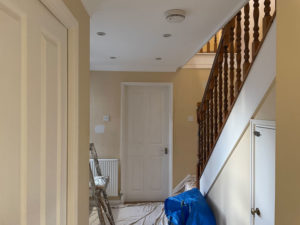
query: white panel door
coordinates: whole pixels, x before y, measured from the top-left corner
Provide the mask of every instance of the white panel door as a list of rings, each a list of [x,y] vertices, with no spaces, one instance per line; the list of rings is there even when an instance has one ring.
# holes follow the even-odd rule
[[[168,153],[169,144],[169,88],[164,86],[128,86],[126,89],[126,127],[125,131],[126,155],[127,160],[126,165],[126,201],[158,201],[163,200],[168,196],[169,184],[169,151]]]
[[[67,146],[67,30],[47,9],[39,0],[0,0],[0,105],[0,149],[1,153],[0,162],[0,225],[66,225],[66,208]]]
[[[254,225],[274,225],[275,217],[275,129],[273,129],[256,126],[255,129],[254,141],[253,156],[254,161],[252,165],[253,165],[253,196],[252,209],[257,211],[255,212],[252,219]]]

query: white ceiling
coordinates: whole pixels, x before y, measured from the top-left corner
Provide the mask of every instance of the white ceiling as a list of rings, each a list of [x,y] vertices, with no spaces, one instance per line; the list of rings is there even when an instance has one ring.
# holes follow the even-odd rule
[[[247,0],[81,0],[91,16],[91,25],[90,30],[91,40],[90,55],[91,65],[91,70],[126,71],[175,71],[186,63],[211,37],[224,24],[244,5]],[[170,23],[165,20],[164,12],[170,9],[182,9],[186,11],[186,19],[181,23]],[[107,34],[101,37],[96,34],[99,30]],[[165,38],[161,36],[166,33],[170,33],[173,37]],[[156,57],[162,57],[160,61],[155,60]],[[117,59],[110,59],[113,55]]]

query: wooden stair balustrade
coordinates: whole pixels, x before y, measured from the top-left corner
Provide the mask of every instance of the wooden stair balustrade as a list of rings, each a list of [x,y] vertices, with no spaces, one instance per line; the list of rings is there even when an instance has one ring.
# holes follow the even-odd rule
[[[204,93],[202,102],[197,104],[197,119],[199,127],[198,134],[199,138],[198,145],[198,161],[197,168],[198,182],[203,173],[223,128],[238,97],[241,89],[245,82],[251,68],[276,15],[275,6],[275,0],[251,0],[222,28],[222,34],[217,48],[217,35],[214,36],[213,45],[213,49],[216,54]],[[260,12],[259,5],[264,1],[264,7],[263,12]],[[206,49],[210,51],[210,43],[208,43]],[[251,41],[252,48],[249,47],[250,41]],[[271,6],[274,7],[273,12]]]
[[[216,53],[218,48],[218,44],[220,40],[221,34],[222,31],[217,32],[206,44],[205,44],[203,48],[202,47],[198,53]]]

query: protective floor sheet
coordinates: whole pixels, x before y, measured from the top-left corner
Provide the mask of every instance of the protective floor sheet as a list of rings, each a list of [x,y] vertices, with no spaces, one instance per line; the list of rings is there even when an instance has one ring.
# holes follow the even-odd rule
[[[112,206],[112,211],[116,224],[117,225],[168,225],[168,222],[164,212],[164,204],[161,202],[151,202],[147,203],[129,204],[124,204]],[[96,208],[95,207],[92,213],[91,212],[89,224],[92,225],[99,225],[99,221]]]
[[[148,203],[126,204],[116,205],[112,206],[112,211],[116,225],[168,225],[168,222],[164,212],[164,202],[146,202]],[[191,175],[187,175],[173,190],[172,195],[176,195],[193,188],[196,184],[196,176]],[[89,225],[100,225],[99,221],[97,211],[95,207],[90,216]],[[108,221],[105,225],[109,225]]]

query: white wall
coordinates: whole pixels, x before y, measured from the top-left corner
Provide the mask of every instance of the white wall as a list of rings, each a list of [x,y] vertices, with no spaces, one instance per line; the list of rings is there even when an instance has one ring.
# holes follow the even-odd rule
[[[216,218],[218,225],[250,225],[250,218],[249,214],[250,206],[250,128],[248,127],[229,159],[218,178],[212,188],[208,194],[208,201],[212,208]]]
[[[228,160],[207,195],[207,198],[209,203],[213,209],[218,225],[250,225],[250,156],[250,129],[249,125],[237,144]],[[275,84],[273,83],[258,109],[253,118],[255,119],[270,120],[275,120],[275,97],[276,93],[275,88]]]

